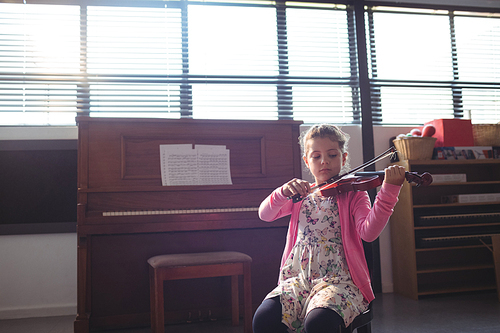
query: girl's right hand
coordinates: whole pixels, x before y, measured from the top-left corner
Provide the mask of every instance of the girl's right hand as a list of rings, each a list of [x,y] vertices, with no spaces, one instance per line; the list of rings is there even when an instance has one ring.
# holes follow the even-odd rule
[[[297,194],[298,194],[302,197],[304,197],[308,195],[311,191],[311,187],[308,181],[307,181],[300,179],[294,178],[283,186],[283,194],[287,197],[291,197]]]

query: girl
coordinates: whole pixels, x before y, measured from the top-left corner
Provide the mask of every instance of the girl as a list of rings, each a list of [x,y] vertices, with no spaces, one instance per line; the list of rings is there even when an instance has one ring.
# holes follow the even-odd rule
[[[396,203],[400,188],[405,178],[405,171],[403,167],[391,166],[385,170],[385,179],[372,209],[367,192],[362,191],[342,193],[336,197],[326,198],[311,190],[311,185],[306,180],[294,179],[273,191],[260,205],[259,215],[262,220],[270,222],[284,216],[291,214],[285,249],[282,259],[278,286],[268,294],[254,315],[253,326],[255,333],[277,333],[281,332],[316,333],[330,333],[337,332],[341,324],[348,326],[356,316],[365,310],[374,298],[362,244],[362,239],[368,242],[375,240],[385,227]],[[334,125],[315,125],[300,138],[304,161],[318,185],[345,171],[347,167],[347,135]],[[295,203],[287,198],[297,194],[301,195],[305,200]]]

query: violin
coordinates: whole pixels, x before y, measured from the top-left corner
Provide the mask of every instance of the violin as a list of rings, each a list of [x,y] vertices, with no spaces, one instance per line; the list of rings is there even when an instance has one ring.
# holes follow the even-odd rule
[[[312,189],[318,188],[322,196],[327,197],[332,197],[344,192],[355,191],[366,191],[382,185],[385,175],[385,171],[363,172],[355,172],[358,170],[365,167],[369,164],[373,164],[377,160],[384,157],[387,152],[394,153],[396,148],[392,147],[390,149],[372,160],[358,167],[343,175],[334,177],[326,182],[313,187]],[[427,186],[431,184],[433,180],[432,175],[426,172],[420,175],[415,172],[411,172],[405,171],[405,179],[410,183],[414,183],[418,186]],[[300,201],[304,198],[297,194],[289,198],[295,203]]]
[[[353,191],[367,191],[382,185],[385,175],[385,171],[375,171],[373,172],[358,172],[351,175],[347,175],[341,178],[339,177],[335,177],[317,187],[321,195],[325,197],[332,197],[342,193]],[[420,175],[415,172],[411,172],[405,171],[405,179],[410,183],[415,183],[417,187],[420,186],[427,186],[431,184],[433,180],[432,175],[426,172]],[[303,198],[297,194],[291,197],[294,203],[302,200]]]
[[[352,191],[366,191],[382,185],[384,179],[385,173],[384,171],[379,171],[375,172],[364,172],[356,173],[353,175],[347,176],[336,182],[322,186],[318,189],[322,196],[329,197],[335,196],[341,193]],[[405,171],[405,179],[410,183],[414,183],[418,186],[429,186],[432,182],[432,176],[426,172],[421,175],[414,172]]]

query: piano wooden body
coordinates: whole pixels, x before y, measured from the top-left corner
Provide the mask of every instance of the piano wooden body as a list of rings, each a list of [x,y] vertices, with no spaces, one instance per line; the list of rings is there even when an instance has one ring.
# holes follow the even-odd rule
[[[261,201],[277,187],[295,177],[301,177],[301,155],[298,141],[300,121],[241,121],[177,119],[134,119],[94,118],[83,116],[77,118],[79,130],[78,151],[78,276],[77,315],[74,325],[74,332],[82,333],[90,330],[145,326],[149,325],[149,287],[147,258],[161,254],[231,250],[244,252],[252,257],[252,297],[255,309],[269,291],[276,285],[280,261],[289,220],[285,217],[272,223],[261,222],[256,211]],[[232,185],[174,186],[162,186],[160,163],[160,144],[224,145],[229,149]],[[205,320],[230,317],[230,279],[224,277],[199,280],[174,281],[166,286],[166,323]]]

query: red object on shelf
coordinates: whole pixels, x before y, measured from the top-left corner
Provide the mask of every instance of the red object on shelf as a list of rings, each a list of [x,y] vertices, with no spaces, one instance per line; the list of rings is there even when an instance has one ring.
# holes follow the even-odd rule
[[[425,126],[424,126],[421,132],[422,133],[421,136],[426,137],[431,137],[435,135],[436,130],[434,126],[430,124],[429,124]]]
[[[474,146],[474,141],[471,121],[467,119],[435,119],[435,120],[425,123],[425,126],[429,124],[435,126],[436,132],[433,137],[437,138],[435,145],[435,147],[442,147],[465,146]]]

